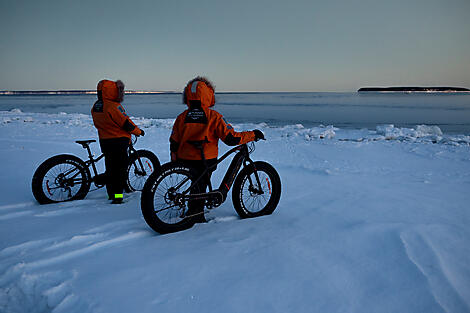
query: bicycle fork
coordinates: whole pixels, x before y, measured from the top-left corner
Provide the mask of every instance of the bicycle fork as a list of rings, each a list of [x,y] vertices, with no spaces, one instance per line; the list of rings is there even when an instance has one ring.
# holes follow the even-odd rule
[[[248,162],[245,161],[245,167],[247,162],[248,164],[249,162],[252,167],[253,165],[254,173],[253,171],[256,180],[257,188],[255,187],[254,186],[251,176],[252,175],[248,175],[247,178],[249,182],[249,188],[248,188],[250,192],[260,195],[264,194],[264,193],[261,186],[261,182],[259,177],[258,172],[254,163],[251,159],[248,158]],[[270,190],[270,186],[268,186],[269,188]],[[269,180],[268,183],[269,185]]]

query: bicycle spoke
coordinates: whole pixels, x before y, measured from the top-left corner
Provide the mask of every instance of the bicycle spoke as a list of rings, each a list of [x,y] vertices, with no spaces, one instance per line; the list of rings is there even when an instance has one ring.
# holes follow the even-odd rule
[[[173,207],[175,207],[178,205],[174,204],[172,205],[171,205],[162,209],[158,210],[155,210],[155,213],[157,213],[161,212],[165,210],[167,210]]]
[[[255,175],[252,172],[249,178],[248,175],[243,182],[242,185],[241,199],[246,209],[252,213],[258,212],[264,209],[271,197],[270,188],[269,189],[270,181],[269,176],[264,172],[258,171],[258,175],[260,183],[260,185],[258,185]]]
[[[182,194],[182,190],[186,191],[188,187],[188,182],[190,186],[190,181],[187,176],[179,173],[170,173],[161,180],[155,191],[154,196],[154,212],[158,217],[158,218],[166,223],[173,224],[177,223],[183,220],[182,213],[186,204],[182,208],[180,204],[173,201],[175,200],[170,200],[168,192],[172,189],[175,194]]]
[[[71,164],[65,163],[61,163],[53,167],[44,175],[43,184],[43,189],[45,194],[48,194],[51,200],[58,201],[64,201],[73,198],[77,194],[80,189],[81,185],[84,183],[84,179],[83,175],[77,167]]]

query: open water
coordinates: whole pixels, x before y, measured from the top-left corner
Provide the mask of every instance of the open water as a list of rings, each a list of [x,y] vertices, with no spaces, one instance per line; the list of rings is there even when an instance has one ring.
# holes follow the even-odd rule
[[[470,93],[331,93],[325,92],[303,93],[261,93],[217,93],[215,109],[222,113],[229,122],[236,123],[248,122],[253,123],[265,122],[269,125],[277,126],[295,124],[303,124],[304,126],[331,125],[342,128],[366,128],[375,129],[376,125],[391,124],[400,127],[412,127],[422,124],[439,126],[446,133],[470,135]],[[0,100],[0,111],[6,111],[17,108],[25,112],[59,113],[60,112],[89,114],[92,105],[96,99],[96,95],[1,95]],[[165,93],[163,94],[140,94],[126,95],[123,105],[130,116],[140,116],[150,118],[174,118],[187,107],[181,103],[181,93]]]

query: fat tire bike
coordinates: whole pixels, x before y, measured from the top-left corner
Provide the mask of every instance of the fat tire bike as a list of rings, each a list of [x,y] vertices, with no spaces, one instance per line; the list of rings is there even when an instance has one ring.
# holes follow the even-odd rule
[[[96,163],[104,158],[104,153],[95,158],[90,149],[90,143],[96,142],[96,140],[78,140],[77,143],[87,150],[88,156],[88,160],[85,161],[74,155],[68,154],[62,154],[54,156],[44,161],[36,170],[32,179],[32,191],[35,198],[40,204],[44,204],[83,199],[89,193],[92,182],[97,189],[104,187],[103,174],[98,174]],[[142,149],[137,150],[133,147],[138,138],[136,137],[129,147],[129,162],[127,168],[127,177],[125,189],[130,192],[142,190],[146,180],[152,173],[160,168],[160,162],[157,156],[151,151]],[[93,174],[89,171],[91,166]]]
[[[204,156],[203,144],[209,142],[205,140],[189,142],[201,151],[201,156],[206,168],[199,177],[194,177],[190,168],[182,163],[177,161],[163,164],[159,170],[151,174],[144,186],[141,196],[141,210],[146,223],[155,231],[161,234],[175,232],[190,228],[195,224],[197,215],[202,214],[220,205],[226,200],[228,192],[233,184],[232,195],[233,205],[240,218],[249,218],[272,214],[278,204],[281,194],[281,182],[280,177],[276,170],[267,162],[251,160],[250,155],[256,147],[253,142],[236,146],[223,155],[215,164],[208,166]],[[208,184],[208,192],[198,192],[197,185],[200,180],[207,178],[207,174],[232,153],[235,154],[218,189],[213,190],[209,179]],[[188,202],[195,200],[204,201],[205,211],[195,214],[188,214]]]

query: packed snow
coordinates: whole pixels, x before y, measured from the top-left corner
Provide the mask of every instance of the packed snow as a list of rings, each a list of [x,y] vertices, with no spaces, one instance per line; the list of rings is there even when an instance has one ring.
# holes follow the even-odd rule
[[[10,313],[25,312],[283,312],[470,312],[470,136],[445,134],[436,126],[418,125],[413,128],[400,128],[393,125],[380,125],[375,129],[341,129],[330,125],[311,127],[301,125],[273,126],[266,123],[233,125],[238,130],[262,129],[268,140],[257,143],[252,159],[268,161],[278,170],[282,181],[282,196],[276,211],[270,216],[244,220],[239,219],[229,198],[223,205],[208,214],[209,222],[178,233],[159,235],[147,226],[141,214],[139,193],[126,194],[127,201],[121,205],[110,205],[104,189],[92,190],[84,200],[39,206],[30,191],[33,172],[46,159],[59,153],[70,153],[86,159],[86,152],[75,140],[98,139],[89,114],[66,114],[24,113],[17,109],[0,112],[0,151],[2,199],[0,203],[0,312]],[[169,161],[169,138],[173,120],[134,117],[134,122],[145,129],[146,135],[138,140],[136,148],[152,150],[164,163]],[[218,169],[213,178],[214,185],[218,185],[228,164],[227,160]],[[91,148],[98,155],[100,145],[93,143]],[[221,151],[229,149],[221,143]]]

